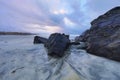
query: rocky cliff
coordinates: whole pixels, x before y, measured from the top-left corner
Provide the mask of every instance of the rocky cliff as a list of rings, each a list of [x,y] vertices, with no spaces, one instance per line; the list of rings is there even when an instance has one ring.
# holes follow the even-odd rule
[[[78,42],[80,41],[88,43],[87,44],[87,49],[86,47],[87,52],[88,52],[92,54],[104,57],[115,60],[120,61],[120,7],[116,7],[112,9],[106,13],[100,16],[96,19],[91,22],[91,28],[83,33],[83,34],[78,37],[77,36],[75,40]]]

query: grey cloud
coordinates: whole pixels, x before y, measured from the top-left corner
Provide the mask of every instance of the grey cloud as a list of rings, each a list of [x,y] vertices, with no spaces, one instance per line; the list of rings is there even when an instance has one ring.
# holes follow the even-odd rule
[[[28,24],[38,24],[42,26],[42,27],[47,26],[58,26],[64,30],[63,32],[70,34],[81,34],[82,32],[90,27],[90,22],[98,16],[102,14],[113,7],[120,5],[120,1],[118,0],[111,0],[111,3],[110,0],[104,0],[106,1],[99,0],[51,0],[15,0],[11,0],[11,2],[10,2],[6,0],[1,0],[0,3],[0,30],[6,31],[4,30],[13,31],[11,30],[16,31],[18,30],[23,31],[29,31],[28,26],[25,25]],[[67,13],[63,14],[55,14],[54,15],[53,10],[56,10],[63,9],[63,8],[68,11]],[[68,18],[71,22],[75,23],[77,25],[72,26],[72,28],[68,25],[65,24],[64,19],[64,18]],[[85,1],[86,1],[86,4],[83,5],[82,3],[83,1],[85,4]],[[37,29],[42,29],[41,27]]]

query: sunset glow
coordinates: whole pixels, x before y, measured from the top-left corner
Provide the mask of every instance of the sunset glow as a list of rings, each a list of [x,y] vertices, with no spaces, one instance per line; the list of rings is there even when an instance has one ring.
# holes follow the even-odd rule
[[[62,32],[62,28],[61,28],[58,26],[47,26],[36,24],[27,24],[26,27],[27,27],[33,32],[40,33],[38,32],[45,33],[49,33]]]
[[[54,11],[52,12],[57,15],[60,14],[64,14],[68,13],[66,10],[62,9],[59,10],[57,11],[58,10]]]

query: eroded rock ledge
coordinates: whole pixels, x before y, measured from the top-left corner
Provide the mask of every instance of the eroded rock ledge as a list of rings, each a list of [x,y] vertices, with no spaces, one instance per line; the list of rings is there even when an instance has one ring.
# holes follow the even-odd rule
[[[87,49],[86,47],[87,52],[91,53],[92,54],[108,58],[114,60],[120,61],[120,6],[118,7],[116,7],[112,9],[106,13],[100,16],[96,19],[91,22],[91,28],[83,33],[83,34],[75,38],[75,41],[78,42],[86,42],[87,44]]]

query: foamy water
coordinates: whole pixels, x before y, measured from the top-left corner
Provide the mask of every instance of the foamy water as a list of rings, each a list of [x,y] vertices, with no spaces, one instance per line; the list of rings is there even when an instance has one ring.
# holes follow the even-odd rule
[[[85,50],[79,49],[78,50],[78,46],[72,46],[66,51],[66,55],[63,57],[58,59],[47,56],[47,52],[43,44],[34,45],[33,42],[33,36],[0,36],[0,80],[120,80],[120,63],[110,60],[95,56],[88,54]]]

